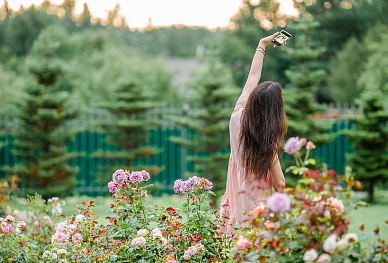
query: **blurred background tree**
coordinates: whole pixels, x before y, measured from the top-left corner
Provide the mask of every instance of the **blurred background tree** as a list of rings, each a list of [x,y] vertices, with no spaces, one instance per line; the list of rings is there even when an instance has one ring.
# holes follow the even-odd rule
[[[22,185],[27,194],[40,193],[47,198],[53,195],[67,195],[76,184],[75,177],[79,168],[70,166],[69,162],[78,156],[78,153],[69,153],[66,148],[66,144],[72,140],[76,132],[72,127],[66,124],[77,116],[76,108],[68,104],[69,92],[58,90],[57,81],[64,73],[56,54],[60,53],[59,47],[61,46],[52,30],[48,29],[43,31],[34,44],[27,60],[28,68],[34,79],[30,79],[24,91],[25,93],[16,103],[19,126],[15,132],[14,153],[19,159],[19,163],[12,167],[6,167],[5,169],[20,176]]]
[[[318,22],[312,21],[310,14],[304,13],[297,23],[293,23],[290,27],[294,32],[298,32],[298,37],[294,39],[294,46],[285,48],[287,55],[293,63],[285,73],[291,84],[292,88],[283,90],[285,109],[288,121],[287,137],[293,137],[295,136],[304,137],[318,145],[326,143],[334,137],[333,134],[326,133],[331,127],[333,123],[320,121],[313,118],[312,114],[322,111],[322,107],[316,103],[314,97],[318,86],[325,76],[325,71],[316,62],[319,56],[325,52],[325,47],[318,45],[314,40],[310,34],[318,26]]]
[[[230,71],[216,59],[208,60],[206,67],[196,75],[191,87],[194,100],[200,109],[198,112],[188,111],[187,116],[171,116],[171,119],[178,124],[195,132],[192,138],[170,137],[171,141],[191,150],[192,154],[186,159],[193,162],[195,170],[193,174],[187,174],[189,176],[195,175],[206,178],[213,182],[213,191],[220,197],[225,190],[225,184],[227,176],[227,167],[229,156],[229,139],[228,135],[229,119],[231,114],[232,108],[224,107],[229,103],[230,107],[237,99],[238,95],[241,90],[232,85],[232,79]],[[213,203],[216,203],[217,197],[212,196]]]
[[[386,107],[387,95],[376,87],[368,85],[358,101],[358,105],[362,107],[362,115],[350,118],[354,125],[354,129],[345,131],[345,135],[349,138],[352,143],[354,153],[348,155],[348,161],[354,172],[356,178],[361,181],[367,186],[368,196],[368,203],[375,203],[374,194],[375,185],[380,182],[385,182],[388,178],[388,155],[386,154],[388,149],[388,112]]]
[[[106,143],[117,147],[113,150],[100,150],[93,154],[94,158],[102,159],[114,164],[114,165],[103,166],[99,167],[98,182],[105,185],[112,179],[110,175],[112,171],[120,168],[124,168],[131,171],[136,170],[146,170],[151,174],[156,174],[160,171],[160,167],[154,165],[150,166],[140,165],[135,167],[132,161],[159,153],[161,150],[151,146],[144,146],[148,139],[150,130],[156,127],[158,123],[154,120],[147,119],[147,111],[160,105],[155,101],[153,96],[149,94],[145,88],[141,86],[140,81],[133,76],[126,76],[117,81],[117,86],[113,91],[112,98],[101,105],[103,109],[107,109],[110,114],[106,120],[101,125],[107,135]]]

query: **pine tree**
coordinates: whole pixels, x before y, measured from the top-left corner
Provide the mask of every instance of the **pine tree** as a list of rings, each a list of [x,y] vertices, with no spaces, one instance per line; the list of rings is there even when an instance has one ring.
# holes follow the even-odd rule
[[[230,102],[237,97],[238,89],[231,87],[232,80],[231,75],[222,64],[214,60],[208,64],[204,70],[197,77],[193,84],[196,100],[199,104],[200,111],[196,112],[189,112],[187,116],[171,116],[171,119],[180,125],[195,132],[193,139],[174,137],[170,137],[171,141],[180,145],[194,152],[187,160],[193,162],[196,175],[207,178],[214,183],[213,191],[219,196],[225,191],[225,184],[227,176],[227,167],[229,155],[229,145],[228,128],[231,109],[224,107],[225,103]],[[214,204],[218,200],[214,196],[213,200]]]
[[[41,193],[45,198],[55,195],[68,195],[76,183],[75,176],[79,169],[70,166],[68,162],[77,157],[78,153],[69,153],[65,145],[72,140],[76,131],[65,124],[77,117],[77,112],[68,105],[69,92],[58,90],[56,84],[63,73],[62,67],[55,54],[59,44],[50,38],[50,31],[46,30],[36,40],[27,61],[28,67],[35,80],[30,82],[25,88],[25,94],[16,103],[18,127],[13,135],[15,139],[14,144],[14,153],[18,158],[18,163],[13,167],[8,167],[4,169],[19,176],[27,194]]]
[[[92,16],[89,8],[86,2],[84,4],[83,11],[79,18],[78,17],[77,23],[78,25],[83,27],[86,28],[91,26],[91,20]]]
[[[154,99],[152,95],[146,93],[137,79],[133,77],[125,77],[117,82],[117,87],[113,92],[111,101],[100,105],[109,112],[109,119],[100,124],[107,135],[106,143],[115,146],[116,150],[106,151],[98,151],[92,155],[95,158],[109,161],[113,161],[116,165],[110,165],[100,166],[101,173],[97,174],[97,181],[103,185],[112,179],[108,176],[116,169],[123,168],[130,170],[138,170],[145,169],[151,174],[157,174],[161,168],[157,166],[134,165],[135,160],[151,156],[160,152],[157,148],[144,145],[148,140],[149,131],[157,126],[158,122],[151,120],[147,120],[146,115],[149,110],[160,105]]]
[[[368,189],[368,198],[370,203],[374,203],[374,187],[379,182],[385,182],[388,178],[388,118],[388,112],[386,108],[386,95],[376,88],[369,88],[363,92],[357,103],[362,109],[362,115],[359,117],[354,117],[350,119],[354,125],[354,129],[344,131],[345,134],[351,141],[354,153],[347,155],[347,159],[354,172],[356,178],[365,183]]]
[[[292,41],[295,42],[293,47],[288,46],[284,48],[294,65],[284,72],[292,85],[292,89],[285,89],[283,92],[286,113],[288,120],[288,124],[287,137],[291,137],[296,136],[308,138],[318,145],[323,144],[329,141],[333,138],[333,134],[326,133],[332,126],[332,122],[326,122],[318,121],[312,118],[311,114],[321,111],[323,109],[318,104],[314,103],[313,96],[319,84],[323,79],[325,75],[325,71],[319,68],[319,63],[317,66],[317,60],[319,56],[325,52],[325,48],[318,46],[309,35],[318,26],[317,22],[308,20],[308,15],[304,12],[298,22],[290,26],[290,31],[298,32],[298,36],[294,37]]]

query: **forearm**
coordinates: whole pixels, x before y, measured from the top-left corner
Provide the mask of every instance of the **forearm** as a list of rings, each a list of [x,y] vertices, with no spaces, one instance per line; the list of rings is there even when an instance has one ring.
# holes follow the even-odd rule
[[[259,82],[262,70],[264,54],[262,51],[258,50],[257,49],[252,60],[251,67],[249,72],[249,76],[254,76],[256,81]],[[257,48],[261,47],[264,51],[266,47],[265,45],[261,40]]]
[[[285,186],[285,179],[282,171],[281,168],[280,162],[277,156],[276,155],[275,164],[271,167],[270,172],[272,176],[273,185],[276,191],[280,192],[283,191],[283,190]]]

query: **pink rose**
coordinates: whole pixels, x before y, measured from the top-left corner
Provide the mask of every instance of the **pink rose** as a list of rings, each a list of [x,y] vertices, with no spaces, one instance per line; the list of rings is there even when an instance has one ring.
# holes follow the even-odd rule
[[[61,232],[56,232],[52,237],[51,242],[52,244],[57,243],[65,243],[66,240],[67,242],[68,237],[67,235]]]
[[[329,254],[325,253],[323,254],[322,254],[318,257],[317,262],[318,263],[324,263],[331,262],[331,258]]]
[[[240,235],[239,238],[234,247],[235,250],[239,250],[240,249],[245,250],[250,246],[253,244],[248,240],[247,239],[246,237]]]
[[[77,233],[73,235],[72,240],[73,243],[80,243],[82,240],[82,235],[78,233]]]
[[[291,201],[287,195],[287,194],[275,192],[272,196],[267,199],[267,207],[274,212],[284,212],[290,210]]]
[[[126,174],[125,174],[124,170],[120,169],[119,169],[115,171],[112,176],[112,181],[118,185],[120,185],[124,183],[127,178]]]
[[[15,222],[15,220],[13,216],[9,215],[7,215],[5,219],[5,222],[9,224],[10,224],[14,222]]]
[[[302,138],[301,137],[300,142],[302,146],[305,144],[306,144],[307,140],[306,138]]]
[[[291,155],[295,155],[301,148],[302,147],[302,143],[300,139],[299,141],[299,137],[292,137],[288,139],[284,146],[284,150],[287,154]]]
[[[40,221],[36,220],[34,221],[34,225],[38,227],[39,226],[39,222]]]
[[[316,147],[314,143],[310,141],[308,141],[306,147],[308,149],[315,149]]]
[[[144,245],[145,245],[146,241],[146,239],[144,237],[140,236],[141,237],[137,237],[132,240],[131,244],[132,246],[136,246],[140,247]]]
[[[143,177],[143,181],[148,181],[150,179],[150,175],[147,171],[143,170],[141,172]]]
[[[143,181],[143,176],[141,172],[137,171],[133,171],[130,175],[129,177],[129,181],[132,183],[139,183]]]
[[[7,234],[12,232],[13,231],[13,227],[11,226],[2,226],[2,229],[3,233]]]
[[[18,227],[21,228],[21,229],[26,227],[26,222],[24,221],[19,221],[17,224]]]
[[[112,181],[108,183],[109,192],[111,192],[111,193],[116,190],[116,184]]]
[[[331,204],[331,205],[334,209],[335,211],[339,212],[343,212],[344,210],[344,206],[342,201],[334,197],[331,197],[326,200]]]
[[[57,259],[57,254],[55,253],[53,253],[50,255],[53,260]]]

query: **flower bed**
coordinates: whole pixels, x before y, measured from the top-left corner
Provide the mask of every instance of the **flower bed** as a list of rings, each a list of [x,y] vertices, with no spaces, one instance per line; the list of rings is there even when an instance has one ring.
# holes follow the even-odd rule
[[[307,166],[316,161],[307,156],[315,147],[313,143],[300,138],[292,138],[285,146],[285,150],[296,158],[296,165],[290,168],[293,173],[300,176],[297,187],[285,189],[284,193],[275,193],[264,202],[259,203],[248,212],[250,228],[235,227],[233,238],[229,239],[217,229],[222,225],[223,218],[218,213],[218,208],[206,201],[209,196],[214,195],[211,182],[204,178],[194,176],[185,181],[177,180],[174,184],[174,192],[186,196],[180,208],[160,207],[146,201],[149,177],[146,171],[135,171],[117,170],[112,176],[112,181],[108,183],[108,188],[115,201],[106,209],[114,215],[107,218],[110,223],[103,225],[99,225],[95,214],[93,201],[78,206],[77,213],[71,216],[61,216],[59,222],[54,222],[55,215],[61,215],[63,202],[57,198],[50,199],[46,202],[38,195],[28,198],[30,212],[26,221],[15,220],[15,214],[1,218],[0,249],[1,259],[6,262],[166,262],[174,263],[193,262],[382,262],[388,261],[388,247],[381,238],[376,244],[370,245],[361,241],[366,239],[367,235],[358,237],[355,233],[348,233],[349,218],[347,213],[353,208],[364,204],[345,201],[350,189],[362,186],[358,181],[354,180],[349,169],[343,177],[325,168],[321,170],[311,170]],[[304,145],[307,153],[302,154]]]

